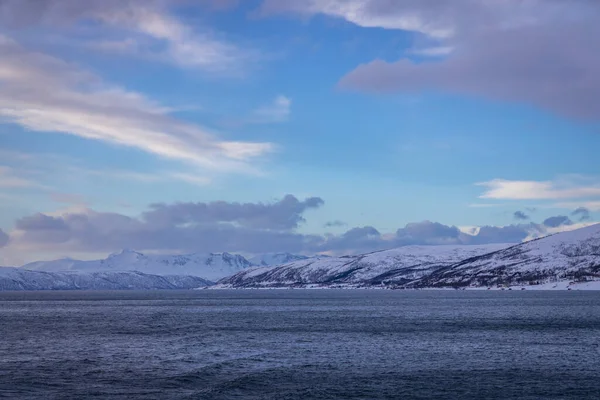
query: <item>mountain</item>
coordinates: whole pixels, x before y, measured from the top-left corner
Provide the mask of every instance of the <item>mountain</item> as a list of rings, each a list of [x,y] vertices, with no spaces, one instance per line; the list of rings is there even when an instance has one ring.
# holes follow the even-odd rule
[[[222,288],[254,288],[323,286],[321,287],[362,286],[401,285],[421,278],[440,268],[449,266],[462,260],[506,248],[508,244],[496,244],[480,246],[407,246],[395,249],[354,256],[311,258],[295,261],[274,267],[263,267],[246,269],[232,276],[219,281],[217,287]]]
[[[600,223],[591,226],[534,240],[484,255],[476,256],[437,270],[410,285],[414,287],[474,287],[523,286],[562,282],[581,282],[600,280]]]
[[[421,288],[464,288],[517,286],[548,289],[557,288],[600,288],[600,223],[576,230],[565,232],[515,245],[457,246],[407,246],[396,249],[355,256],[300,260],[274,267],[251,268],[219,281],[214,288],[349,287]]]
[[[308,259],[310,257],[300,255],[296,255],[288,253],[270,253],[266,254],[260,255],[250,258],[249,261],[256,266],[272,266],[284,264],[295,261]]]
[[[69,259],[63,259],[51,261],[43,261],[27,264],[21,267],[27,270],[47,272],[98,272],[137,271],[147,274],[164,276],[173,275],[185,275],[199,277],[212,281],[216,281],[222,278],[236,273],[253,265],[242,256],[225,253],[195,254],[185,255],[148,255],[130,250],[123,250],[122,252],[110,255],[106,259],[90,261],[84,261]]]
[[[90,273],[74,272],[46,272],[25,270],[21,268],[0,267],[0,290],[125,290],[174,289],[189,289],[208,286],[213,282],[194,276],[179,276],[171,275],[159,276],[134,271],[116,272],[94,272]]]

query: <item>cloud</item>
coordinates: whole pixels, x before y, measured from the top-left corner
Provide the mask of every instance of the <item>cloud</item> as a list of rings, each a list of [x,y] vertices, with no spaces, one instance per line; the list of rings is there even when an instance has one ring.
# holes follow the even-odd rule
[[[8,244],[9,240],[9,235],[5,233],[1,228],[0,230],[0,248],[4,247]]]
[[[528,220],[529,218],[528,214],[527,216],[523,211],[517,211],[515,212],[514,212],[513,216],[515,220],[521,220],[519,221]]]
[[[328,228],[337,227],[342,227],[348,225],[344,222],[339,220],[335,220],[333,221],[329,221],[324,224],[324,227]]]
[[[286,122],[289,118],[291,111],[292,100],[284,95],[278,95],[271,104],[262,107],[254,111],[253,115],[249,119],[249,123],[277,123]]]
[[[283,13],[295,13],[308,16],[318,14],[322,14],[343,19],[362,27],[373,27],[414,31],[421,32],[434,37],[444,37],[453,36],[454,28],[444,20],[443,16],[437,15],[436,11],[451,11],[447,4],[441,2],[426,1],[427,5],[433,8],[432,13],[418,6],[416,1],[406,1],[400,2],[384,0],[306,0],[285,2],[277,0],[265,0],[262,5],[260,11],[262,15],[267,15]]]
[[[503,243],[518,243],[523,241],[532,235],[537,235],[544,229],[535,224],[518,224],[520,225],[498,226],[483,226],[479,228],[477,235],[472,236],[462,235],[462,244],[480,244]]]
[[[316,248],[323,238],[317,236],[294,233],[294,229],[304,222],[303,212],[320,207],[324,202],[318,198],[309,198],[301,201],[289,195],[274,203],[230,203],[226,202],[159,204],[152,205],[149,210],[137,218],[116,213],[100,212],[89,209],[78,211],[57,213],[53,215],[39,213],[17,220],[14,230],[11,234],[14,250],[26,251],[89,252],[110,252],[122,248],[176,252],[193,252],[227,251],[250,252],[297,251]]]
[[[426,221],[419,223],[411,223],[400,229],[396,233],[396,239],[398,243],[405,244],[418,244],[429,245],[452,244],[460,244],[460,239],[461,231],[456,226],[448,226],[435,222]]]
[[[208,203],[178,203],[169,205],[165,204],[154,204],[150,206],[151,210],[143,214],[143,220],[154,226],[178,226],[192,224],[231,223],[238,227],[254,229],[289,230],[296,228],[306,220],[302,216],[305,211],[321,207],[324,203],[321,198],[313,197],[301,201],[292,195],[287,195],[278,202],[269,204],[259,203],[233,203],[222,201]]]
[[[551,228],[556,228],[565,225],[571,225],[574,223],[566,216],[555,216],[547,218],[545,221],[544,219],[543,225],[544,225]]]
[[[410,245],[449,245],[503,243],[515,243],[549,234],[581,227],[587,224],[569,224],[568,217],[554,217],[541,224],[534,223],[503,226],[485,226],[463,232],[457,227],[429,221],[408,224],[393,234],[382,234],[373,226],[354,227],[341,234],[303,234],[296,231],[305,221],[306,213],[323,206],[323,200],[317,196],[300,200],[291,194],[279,200],[268,203],[242,203],[219,201],[204,203],[151,204],[147,211],[135,217],[112,212],[101,212],[86,208],[73,208],[52,213],[36,213],[17,220],[7,249],[10,254],[32,259],[37,254],[104,254],[124,248],[167,253],[214,252],[223,251],[245,253],[291,252],[308,254],[325,253],[340,255],[362,253]]]
[[[93,74],[56,58],[44,54],[28,51],[9,38],[0,36],[0,52],[2,56],[0,72],[0,121],[16,123],[28,129],[43,132],[58,132],[138,149],[162,157],[182,161],[209,169],[225,171],[242,171],[251,169],[247,161],[269,152],[272,148],[271,143],[261,143],[222,141],[216,135],[201,127],[180,121],[168,115],[168,110],[140,94],[108,84]]]
[[[111,38],[88,43],[95,48],[130,55],[138,55],[188,68],[196,68],[207,72],[238,73],[256,56],[255,52],[244,50],[207,29],[199,31],[198,26],[188,26],[170,12],[170,6],[176,6],[179,1],[157,0],[87,0],[83,2],[78,0],[48,0],[44,1],[20,0],[1,0],[0,5],[0,22],[9,27],[46,26],[61,29],[80,23],[92,21],[100,25],[98,35]],[[232,1],[203,1],[216,9],[234,5]],[[87,31],[93,31],[95,25],[86,25]]]
[[[284,2],[268,0],[263,8],[270,12],[293,12],[311,15],[319,13],[342,18],[359,26],[406,30],[420,33],[438,41],[433,48],[454,48],[445,58],[416,63],[407,58],[392,62],[376,60],[360,66],[345,76],[340,82],[340,87],[369,92],[405,92],[440,91],[533,105],[575,118],[596,119],[600,113],[600,80],[595,72],[600,68],[600,54],[591,51],[600,32],[600,27],[596,22],[600,16],[600,3],[596,1],[565,2],[560,0],[500,1],[470,0],[393,1],[383,0],[344,0]]]
[[[0,166],[0,188],[44,188],[44,186],[30,179],[19,176],[17,172],[13,168],[5,166]]]
[[[515,181],[500,179],[495,179],[487,182],[478,183],[477,185],[486,187],[487,191],[478,198],[487,199],[526,200],[555,199],[580,198],[600,196],[600,185],[580,186],[572,182],[566,181]]]
[[[590,210],[584,207],[579,207],[571,213],[571,216],[579,217],[579,221],[584,221],[589,220],[591,219]]]
[[[433,57],[446,56],[452,53],[454,49],[452,46],[436,46],[432,47],[416,48],[412,50],[411,49],[411,53],[417,55]]]

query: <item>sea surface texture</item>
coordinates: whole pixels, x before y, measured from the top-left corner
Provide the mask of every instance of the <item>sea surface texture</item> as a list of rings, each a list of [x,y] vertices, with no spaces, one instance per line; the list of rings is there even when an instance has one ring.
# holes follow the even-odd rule
[[[600,399],[600,292],[541,292],[321,290],[227,291],[201,290],[195,291],[113,292],[0,292],[0,398],[15,399],[389,399],[407,398],[426,399]]]

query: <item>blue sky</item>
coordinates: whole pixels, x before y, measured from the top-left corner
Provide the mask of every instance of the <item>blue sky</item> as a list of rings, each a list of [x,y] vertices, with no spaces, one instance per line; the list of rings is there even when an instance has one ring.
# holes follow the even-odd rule
[[[41,3],[0,0],[0,174],[0,262],[15,264],[37,258],[71,255],[92,257],[131,246],[97,238],[98,232],[117,237],[125,232],[152,240],[129,243],[145,251],[229,251],[247,254],[264,251],[355,252],[402,244],[437,244],[470,242],[457,233],[446,237],[433,228],[425,236],[411,232],[411,240],[398,242],[399,229],[430,221],[467,232],[476,225],[499,229],[513,224],[523,235],[494,236],[493,241],[514,241],[593,223],[600,213],[600,123],[599,55],[592,54],[600,7],[592,2],[528,1],[524,2],[338,0],[283,2],[271,1],[95,1],[53,0]],[[272,234],[273,248],[254,247],[243,240],[202,245],[161,246],[160,235],[171,235],[170,229],[203,229],[183,235],[218,233],[225,223],[228,229],[250,229],[243,234]],[[206,211],[217,202],[255,206],[236,209],[233,216],[208,217],[195,213],[166,227],[144,218],[153,205],[189,204]],[[285,216],[296,222],[288,225],[246,223],[262,204],[261,218],[277,219],[287,194],[297,200]],[[359,245],[350,237],[364,227],[374,228]],[[569,217],[560,227],[543,224],[552,216]],[[117,216],[130,222],[126,227],[106,222]],[[87,229],[96,233],[85,244],[80,238]],[[302,206],[310,198],[322,199],[322,204]]]

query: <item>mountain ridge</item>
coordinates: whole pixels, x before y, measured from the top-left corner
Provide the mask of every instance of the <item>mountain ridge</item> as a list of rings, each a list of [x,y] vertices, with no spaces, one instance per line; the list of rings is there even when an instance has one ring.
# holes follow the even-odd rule
[[[347,287],[380,287],[401,289],[502,287],[511,286],[532,286],[560,282],[586,282],[600,280],[600,223],[575,230],[560,233],[518,244],[474,246],[407,246],[396,249],[380,251],[356,256],[334,257],[327,260],[305,260],[274,267],[252,268],[240,272],[217,282],[216,288]]]
[[[87,261],[75,260],[68,258],[49,261],[41,261],[25,264],[19,268],[27,270],[46,272],[82,272],[87,273],[96,272],[137,271],[154,275],[186,275],[200,277],[211,281],[215,281],[252,266],[250,262],[242,256],[225,252],[204,254],[196,253],[184,255],[162,255],[146,254],[132,250],[125,249],[120,252],[111,254],[104,259]]]
[[[191,289],[210,286],[213,282],[194,276],[176,275],[166,275],[162,276],[147,274],[135,271],[105,272],[93,272],[89,273],[75,272],[53,272],[35,271],[12,267],[0,267],[0,290],[112,290],[158,290]]]

